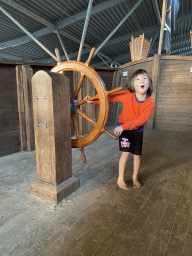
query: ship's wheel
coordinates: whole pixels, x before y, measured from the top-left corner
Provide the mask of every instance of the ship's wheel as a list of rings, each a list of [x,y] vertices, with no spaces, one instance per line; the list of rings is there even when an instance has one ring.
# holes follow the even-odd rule
[[[71,60],[67,61],[61,62],[59,52],[56,48],[56,53],[58,60],[58,64],[50,71],[53,72],[65,74],[68,71],[75,71],[80,73],[80,78],[74,92],[71,96],[71,100],[75,102],[76,107],[75,111],[71,113],[71,117],[73,122],[74,128],[76,134],[76,138],[72,140],[72,148],[79,148],[81,152],[83,162],[86,162],[86,159],[83,150],[84,147],[90,144],[96,140],[100,136],[102,132],[106,132],[109,135],[114,139],[116,139],[116,137],[105,129],[105,126],[108,118],[109,112],[109,104],[108,95],[115,92],[122,90],[122,87],[118,87],[111,91],[107,91],[104,83],[98,74],[94,69],[90,67],[90,63],[91,59],[95,52],[95,48],[92,48],[87,61],[85,63],[78,61]],[[87,101],[92,101],[97,99],[99,102],[99,111],[97,120],[93,120],[87,115],[80,110],[79,106],[87,103]],[[90,81],[94,87],[96,91],[96,95],[92,96],[87,99],[78,99],[78,95],[85,77],[87,77]],[[85,119],[89,122],[92,123],[93,127],[89,134],[85,136],[80,137],[78,126],[76,120],[76,115],[80,115],[81,117]]]

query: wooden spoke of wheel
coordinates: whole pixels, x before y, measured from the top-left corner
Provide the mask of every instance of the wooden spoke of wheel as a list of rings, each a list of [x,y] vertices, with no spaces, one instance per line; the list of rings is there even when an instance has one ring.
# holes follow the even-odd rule
[[[90,97],[84,100],[77,101],[76,104],[77,106],[87,103],[89,101],[93,101],[97,99],[98,100],[99,99],[98,95],[96,95],[91,97]],[[112,94],[112,93],[121,91],[123,88],[124,87],[118,87],[110,91],[106,91],[105,94],[108,95]]]
[[[81,73],[81,76],[77,86],[74,93],[73,92],[72,98],[75,99],[76,99],[82,84],[83,80],[85,76],[85,74],[83,73]],[[92,58],[94,54],[96,49],[93,47],[91,50],[91,51],[87,60],[85,64],[87,66],[89,66]]]
[[[89,56],[86,62],[85,61],[85,65],[89,66],[92,58],[96,50],[94,47],[93,47],[90,52]]]
[[[84,152],[84,148],[80,149],[80,150],[83,163],[86,163],[86,158]]]
[[[81,73],[81,77],[80,78],[77,86],[72,96],[70,96],[74,99],[76,99],[82,84],[83,80],[85,76],[85,74],[83,73]]]
[[[81,111],[77,109],[76,112],[76,113],[80,115],[88,121],[91,122],[95,127],[97,124],[97,123]],[[110,132],[104,128],[102,128],[102,132],[104,132],[108,135],[115,140],[117,140],[117,137]]]
[[[57,48],[55,48],[55,53],[57,58],[57,62],[60,63],[61,63],[61,59],[59,49]]]
[[[96,96],[93,96],[84,100],[77,101],[76,104],[77,106],[87,103],[88,101],[92,101],[98,99],[99,99],[98,95],[94,95]]]
[[[75,121],[76,114],[72,114],[71,116],[73,123],[77,138],[78,139],[80,139],[80,137],[77,124],[76,119]],[[86,163],[86,158],[84,153],[84,149],[83,148],[79,148],[80,150],[83,163]]]
[[[103,132],[104,132],[108,135],[115,140],[117,140],[119,138],[117,137],[113,134],[104,128],[103,127]]]
[[[99,99],[98,95],[97,95],[90,97],[84,100],[81,100],[76,102],[76,106],[79,106],[88,102],[89,101],[93,101],[97,99],[98,100]],[[105,94],[108,95],[112,94],[112,93],[121,91],[123,88],[124,87],[118,87],[110,91],[106,91]]]
[[[73,123],[76,134],[77,139],[80,139],[80,137],[78,129],[77,123],[75,119],[76,115],[74,114],[71,115],[71,116]]]
[[[86,120],[90,122],[95,126],[97,123],[85,114],[80,110],[78,109],[76,109],[75,113],[79,114],[81,116],[86,119]]]

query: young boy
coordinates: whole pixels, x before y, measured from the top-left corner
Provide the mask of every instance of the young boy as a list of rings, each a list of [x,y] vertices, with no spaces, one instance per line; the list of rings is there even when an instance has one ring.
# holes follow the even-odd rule
[[[119,174],[117,182],[118,186],[122,189],[128,190],[128,188],[125,182],[124,177],[125,169],[128,158],[132,152],[133,156],[133,174],[132,179],[134,188],[139,188],[141,185],[137,177],[140,165],[142,151],[143,137],[144,125],[149,119],[153,112],[155,104],[154,100],[150,97],[152,92],[152,80],[149,74],[144,69],[139,69],[132,75],[127,86],[127,90],[113,93],[108,96],[110,102],[123,102],[123,109],[121,113],[118,117],[118,126],[114,130],[114,134],[119,137],[119,148],[122,153],[119,162]],[[93,101],[88,103],[100,104],[98,100]]]
[[[152,92],[152,80],[149,74],[144,69],[139,69],[132,75],[127,86],[128,91],[123,91],[119,92],[109,95],[109,102],[123,102],[123,109],[121,113],[118,118],[119,122],[117,127],[114,130],[114,134],[119,137],[119,147],[122,152],[119,162],[119,174],[117,182],[118,186],[123,189],[127,190],[128,188],[125,182],[124,178],[124,174],[127,161],[131,153],[133,154],[133,174],[132,179],[134,188],[139,188],[141,185],[137,178],[138,173],[140,165],[142,151],[143,137],[144,124],[148,121],[153,112],[155,104],[154,100],[150,97]]]

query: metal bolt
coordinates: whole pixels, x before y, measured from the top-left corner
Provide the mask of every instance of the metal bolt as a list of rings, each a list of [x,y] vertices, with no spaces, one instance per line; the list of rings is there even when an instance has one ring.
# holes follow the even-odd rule
[[[35,97],[38,99],[39,99],[39,96]]]
[[[45,96],[45,99],[47,99],[47,96]]]
[[[50,126],[48,125],[47,123],[46,127]]]
[[[39,126],[41,126],[40,122],[38,125]]]

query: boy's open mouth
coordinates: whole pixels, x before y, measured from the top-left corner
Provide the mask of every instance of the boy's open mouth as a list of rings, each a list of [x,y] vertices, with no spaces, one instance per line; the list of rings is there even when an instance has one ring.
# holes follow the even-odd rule
[[[144,88],[144,85],[141,85],[141,88]]]

